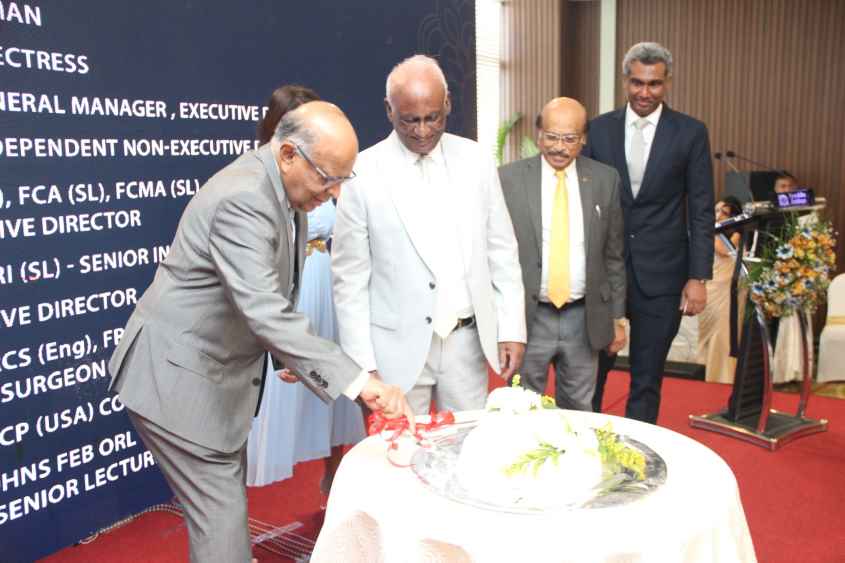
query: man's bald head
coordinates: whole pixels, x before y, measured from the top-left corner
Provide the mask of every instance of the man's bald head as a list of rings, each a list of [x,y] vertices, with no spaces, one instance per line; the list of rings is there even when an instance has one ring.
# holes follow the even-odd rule
[[[583,105],[575,99],[563,97],[551,99],[544,107],[538,119],[537,125],[538,131],[538,145],[547,162],[556,170],[564,170],[580,153],[585,141],[585,132],[587,121],[587,112]]]
[[[451,108],[448,93],[448,88],[444,74],[435,60],[423,55],[416,55],[400,63],[392,70],[387,79],[385,105],[387,115],[401,141],[410,151],[425,156],[436,146],[445,130],[446,120]]]
[[[563,118],[571,120],[578,125],[580,132],[586,127],[587,117],[587,113],[586,109],[579,101],[572,98],[564,97],[559,97],[551,100],[543,107],[539,119],[538,128],[545,128],[547,119],[553,121]]]
[[[324,101],[311,101],[284,115],[277,128],[274,137],[275,142],[282,143],[286,138],[296,143],[311,156],[314,153],[327,153],[326,156],[344,161],[350,161],[349,166],[350,171],[358,152],[358,140],[354,129],[343,111],[335,105]]]
[[[296,207],[309,211],[332,196],[338,197],[340,180],[351,175],[358,151],[357,135],[345,114],[336,105],[323,101],[311,101],[284,115],[275,132],[272,146],[290,202]]]

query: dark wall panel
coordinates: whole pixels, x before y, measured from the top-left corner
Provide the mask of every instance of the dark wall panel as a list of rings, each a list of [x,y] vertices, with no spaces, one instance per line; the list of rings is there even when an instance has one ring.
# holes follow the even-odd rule
[[[561,90],[564,96],[575,98],[585,105],[589,118],[598,115],[599,93],[599,44],[600,22],[600,1],[568,1],[566,5],[563,34],[564,53],[561,77]]]

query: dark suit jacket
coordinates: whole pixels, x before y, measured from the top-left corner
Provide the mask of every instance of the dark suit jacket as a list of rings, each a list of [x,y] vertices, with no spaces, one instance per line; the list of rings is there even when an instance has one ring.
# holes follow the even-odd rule
[[[625,154],[625,107],[596,117],[589,124],[587,145],[582,154],[612,166],[619,172],[622,180],[621,200],[625,223],[626,258],[630,263],[640,289],[649,297],[680,294],[688,279],[708,279],[712,278],[714,223],[714,202],[713,177],[707,128],[703,123],[689,116],[672,110],[664,104],[651,149],[642,184],[637,199],[633,199]]]
[[[614,338],[613,319],[624,317],[626,295],[625,268],[622,256],[623,246],[623,228],[619,197],[620,181],[618,173],[612,168],[595,161],[579,156],[576,161],[582,207],[586,252],[586,280],[585,301],[588,339],[593,350],[605,348]],[[509,164],[498,169],[502,188],[517,238],[525,290],[526,316],[529,326],[536,310],[541,282],[542,234],[541,201],[541,155]]]
[[[307,232],[306,216],[300,212],[295,247],[289,235],[289,214],[285,192],[269,144],[245,154],[213,176],[198,192],[185,209],[166,260],[160,264],[153,281],[140,300],[109,363],[113,387],[129,409],[182,438],[216,451],[234,452],[246,442],[258,398],[266,349],[301,377],[301,381],[323,399],[336,398],[359,373],[360,368],[332,342],[313,336],[307,318],[293,310],[296,263],[303,264]]]

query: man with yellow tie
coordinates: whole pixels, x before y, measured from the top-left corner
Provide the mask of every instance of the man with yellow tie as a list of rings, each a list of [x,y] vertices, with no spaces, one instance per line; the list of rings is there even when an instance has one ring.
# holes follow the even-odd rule
[[[590,410],[595,386],[598,351],[605,348],[613,354],[624,346],[626,281],[623,257],[623,222],[619,193],[621,182],[616,169],[579,155],[586,140],[586,110],[578,101],[568,98],[555,98],[546,105],[537,119],[537,139],[541,154],[499,168],[500,179],[517,238],[526,297],[526,316],[528,339],[520,379],[524,386],[538,392],[545,390],[550,362],[556,370],[555,401],[560,408]]]

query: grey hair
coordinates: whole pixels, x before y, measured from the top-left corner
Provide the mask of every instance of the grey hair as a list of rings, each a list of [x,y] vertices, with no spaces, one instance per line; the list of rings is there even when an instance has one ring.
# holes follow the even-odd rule
[[[442,83],[446,96],[449,92],[447,81],[445,75],[436,59],[422,54],[418,54],[407,58],[402,61],[395,66],[387,76],[385,90],[387,99],[391,100],[391,92],[393,88],[395,75],[397,72],[410,65],[421,65],[429,68],[434,71]]]
[[[286,140],[288,140],[298,145],[304,151],[309,153],[316,139],[314,132],[305,127],[304,121],[297,108],[286,113],[279,122],[275,130],[273,137],[273,141],[280,144]]]
[[[627,77],[630,76],[632,62],[637,61],[645,65],[654,65],[660,63],[664,63],[666,68],[666,77],[671,76],[673,71],[673,58],[671,52],[661,45],[655,42],[641,42],[632,46],[623,58],[622,67],[623,76]]]

